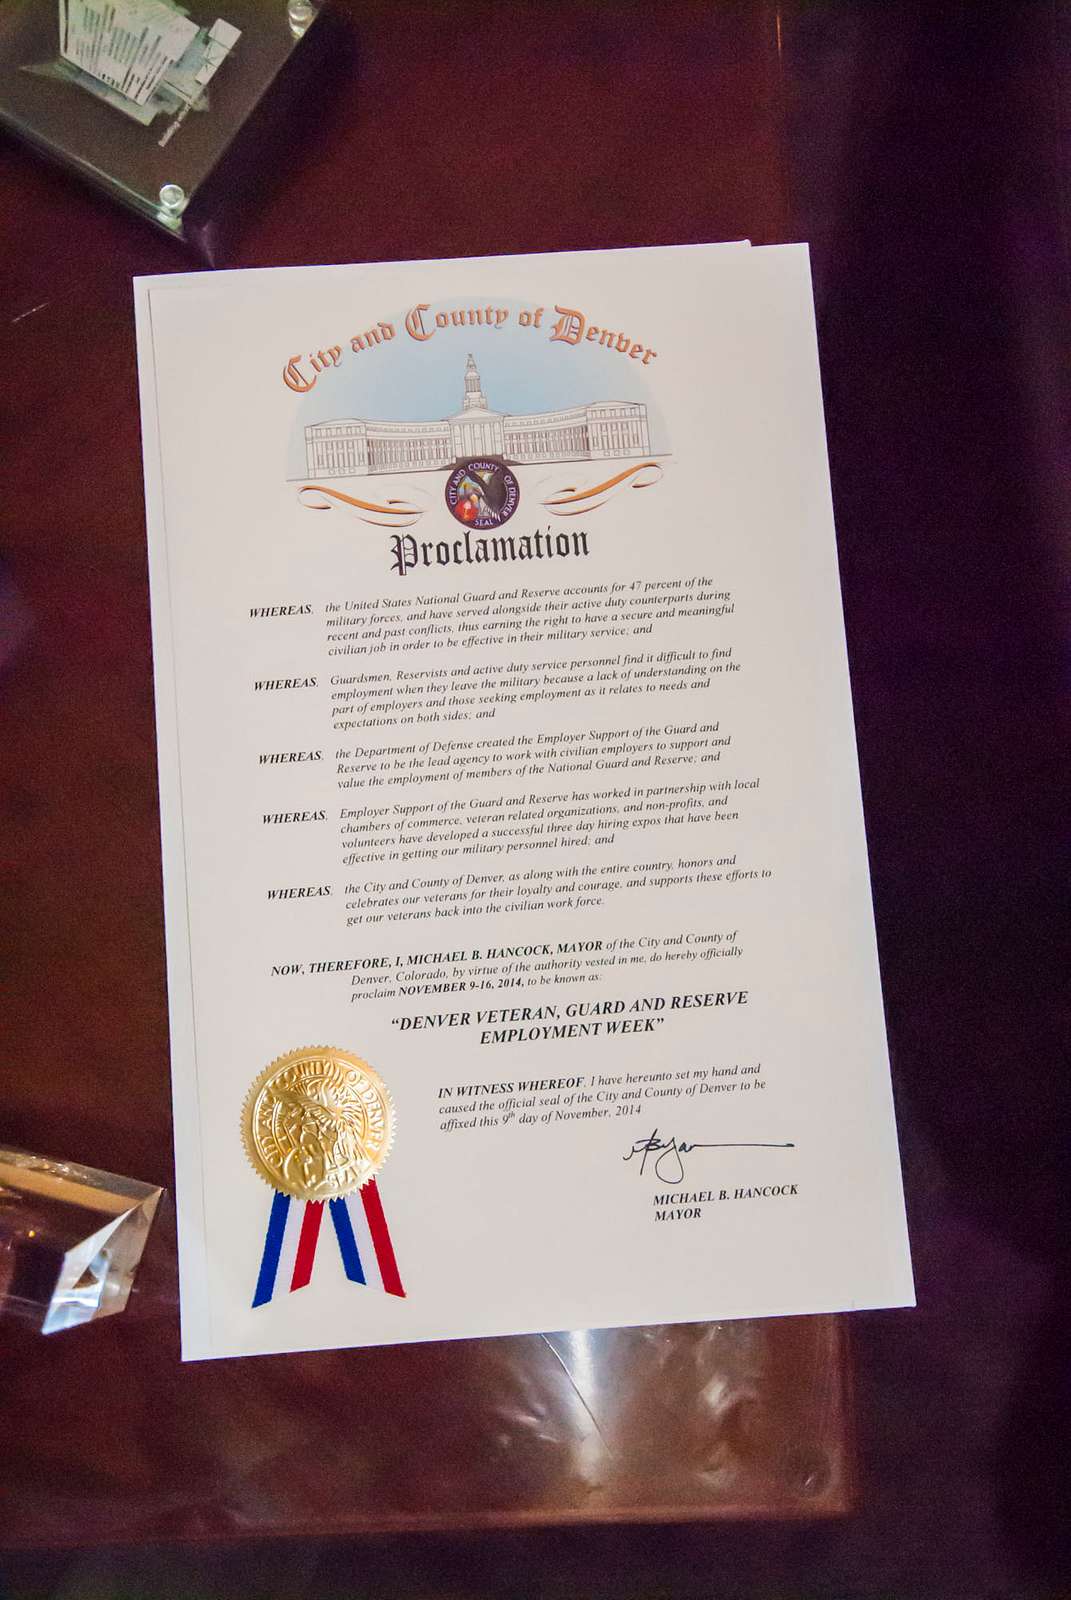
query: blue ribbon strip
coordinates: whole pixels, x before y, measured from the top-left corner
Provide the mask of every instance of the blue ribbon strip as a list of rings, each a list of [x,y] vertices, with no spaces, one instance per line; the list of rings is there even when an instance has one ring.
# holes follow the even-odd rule
[[[290,1202],[290,1196],[276,1191],[273,1199],[260,1269],[253,1301],[254,1308],[270,1301],[273,1295]]]
[[[329,1201],[329,1208],[336,1234],[346,1276],[351,1281],[364,1285],[366,1281],[351,1220],[345,1198],[340,1198]]]

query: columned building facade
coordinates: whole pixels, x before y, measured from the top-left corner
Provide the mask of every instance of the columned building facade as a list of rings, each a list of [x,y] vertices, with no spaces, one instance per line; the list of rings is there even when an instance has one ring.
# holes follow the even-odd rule
[[[651,453],[646,405],[635,402],[600,402],[540,414],[516,415],[494,412],[488,404],[472,354],[466,362],[462,410],[438,422],[394,422],[343,418],[305,428],[307,474],[313,477],[339,477],[445,469],[474,456],[495,456],[520,464],[591,459],[635,457]]]

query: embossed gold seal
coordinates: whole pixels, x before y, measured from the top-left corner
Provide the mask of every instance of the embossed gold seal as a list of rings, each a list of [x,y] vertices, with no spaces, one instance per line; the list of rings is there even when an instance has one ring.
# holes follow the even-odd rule
[[[242,1116],[242,1136],[248,1158],[258,1174],[275,1189],[300,1200],[330,1200],[357,1191],[374,1176],[388,1156],[393,1136],[393,1106],[388,1090],[374,1070],[356,1055],[331,1047],[311,1047],[290,1052],[273,1061],[256,1079],[245,1101]]]

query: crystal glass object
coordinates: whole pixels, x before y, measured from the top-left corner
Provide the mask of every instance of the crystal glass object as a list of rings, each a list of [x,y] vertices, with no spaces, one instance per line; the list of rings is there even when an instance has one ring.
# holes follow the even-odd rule
[[[115,0],[4,0],[0,4],[0,124],[59,164],[74,171],[175,237],[203,247],[197,214],[235,207],[255,189],[253,178],[278,164],[270,145],[274,124],[285,117],[315,65],[313,47],[323,8],[319,0]]]
[[[17,1316],[47,1335],[124,1310],[162,1192],[161,1188],[81,1165],[0,1147],[0,1316]]]

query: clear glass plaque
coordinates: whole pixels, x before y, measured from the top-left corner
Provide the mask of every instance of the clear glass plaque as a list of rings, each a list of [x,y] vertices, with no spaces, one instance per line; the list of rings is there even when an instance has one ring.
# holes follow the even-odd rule
[[[192,239],[187,213],[264,100],[299,52],[308,55],[322,13],[318,0],[116,0],[4,0],[0,7],[0,122],[43,153],[82,175],[174,236]]]

